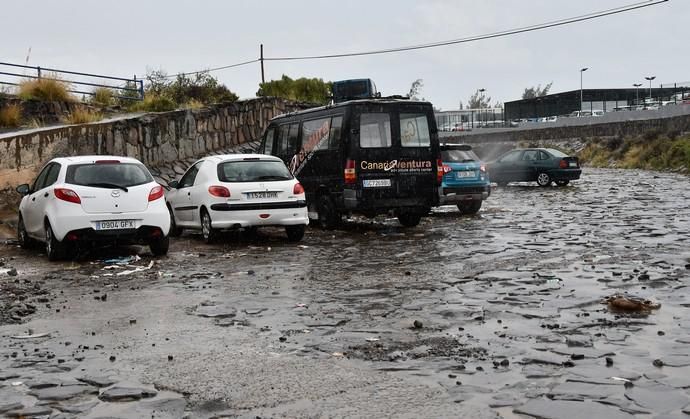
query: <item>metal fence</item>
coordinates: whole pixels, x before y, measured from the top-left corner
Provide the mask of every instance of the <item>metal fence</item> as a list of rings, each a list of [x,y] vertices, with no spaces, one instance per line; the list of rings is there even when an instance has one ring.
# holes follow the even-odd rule
[[[444,111],[435,113],[438,130],[444,132],[467,131],[477,128],[485,128],[502,127],[506,126],[503,108],[483,108],[481,109],[469,109],[454,111]]]
[[[94,95],[95,91],[88,91],[81,86],[113,89],[113,97],[126,100],[144,100],[144,89],[143,80],[137,79],[136,74],[132,79],[96,74],[86,73],[34,66],[0,62],[0,85],[13,86],[19,86],[22,81],[29,79],[33,80],[37,79],[54,80],[64,82],[69,86],[68,92],[85,95]],[[113,84],[103,84],[109,81]]]

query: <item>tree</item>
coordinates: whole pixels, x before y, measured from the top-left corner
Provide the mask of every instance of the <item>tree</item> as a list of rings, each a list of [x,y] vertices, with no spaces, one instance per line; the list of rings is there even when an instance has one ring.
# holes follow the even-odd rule
[[[286,75],[282,75],[281,80],[272,80],[264,83],[260,83],[259,88],[256,94],[260,97],[271,96],[292,100],[320,104],[327,104],[330,100],[332,88],[332,82],[325,82],[319,78],[306,78],[292,79]]]
[[[182,74],[178,74],[172,82],[164,70],[158,70],[148,70],[146,77],[146,84],[145,91],[146,95],[165,97],[171,100],[176,104],[183,104],[194,100],[204,104],[208,104],[228,101],[232,102],[237,100],[238,96],[221,83],[207,71],[197,72],[193,76]]]
[[[423,79],[417,79],[412,83],[409,91],[408,96],[411,100],[422,101],[426,100],[420,95],[423,84]]]
[[[532,99],[537,97],[541,97],[547,95],[550,90],[552,86],[553,82],[550,82],[541,89],[541,84],[535,87],[525,88],[524,93],[523,91],[522,99]]]
[[[491,97],[485,95],[481,88],[475,92],[468,100],[468,109],[476,109],[489,108],[491,101]]]

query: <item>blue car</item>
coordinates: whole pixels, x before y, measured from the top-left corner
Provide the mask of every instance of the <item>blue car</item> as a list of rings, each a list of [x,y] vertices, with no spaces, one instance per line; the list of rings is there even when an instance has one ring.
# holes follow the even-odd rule
[[[440,205],[456,205],[462,214],[476,214],[482,206],[482,202],[490,196],[491,190],[489,177],[485,166],[469,145],[457,144],[440,144],[441,156],[444,166],[444,174],[441,187],[439,191]]]

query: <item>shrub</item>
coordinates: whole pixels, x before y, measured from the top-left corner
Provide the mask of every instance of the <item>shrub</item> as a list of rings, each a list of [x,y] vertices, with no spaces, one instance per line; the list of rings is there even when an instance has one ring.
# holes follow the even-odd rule
[[[204,105],[201,101],[194,99],[190,99],[181,106],[182,109],[199,109],[204,107]]]
[[[193,100],[206,104],[225,102],[233,102],[237,100],[238,96],[221,83],[208,72],[201,72],[196,74],[192,77],[184,74],[179,74],[172,82],[163,70],[156,70],[148,72],[147,76],[146,95],[166,96],[176,104],[183,104]]]
[[[12,128],[17,127],[21,124],[21,111],[22,113],[21,105],[17,104],[8,104],[1,108],[0,109],[0,126]]]
[[[68,124],[81,124],[99,121],[102,119],[102,115],[95,111],[85,108],[78,108],[69,113],[64,119],[63,121]]]
[[[105,107],[113,105],[114,99],[113,91],[111,88],[103,87],[98,87],[92,92],[94,93],[90,101],[91,103],[96,105]]]
[[[143,101],[136,102],[130,106],[129,110],[135,111],[156,112],[160,112],[171,111],[176,109],[176,104],[173,100],[168,97],[163,95],[150,94],[145,97]]]
[[[58,79],[56,75],[49,74],[47,78],[25,80],[20,82],[18,95],[21,99],[28,100],[33,99],[47,101],[54,101],[71,102],[75,100],[73,96],[69,92],[69,83]]]

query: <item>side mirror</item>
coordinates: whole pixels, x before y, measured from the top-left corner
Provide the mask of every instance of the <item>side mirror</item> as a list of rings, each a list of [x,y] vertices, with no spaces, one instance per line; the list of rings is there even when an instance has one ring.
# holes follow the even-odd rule
[[[168,182],[168,186],[171,188],[177,188],[179,183],[177,180],[171,180],[173,181]]]
[[[20,195],[25,196],[31,193],[30,186],[27,184],[23,184],[16,187],[16,190]]]

